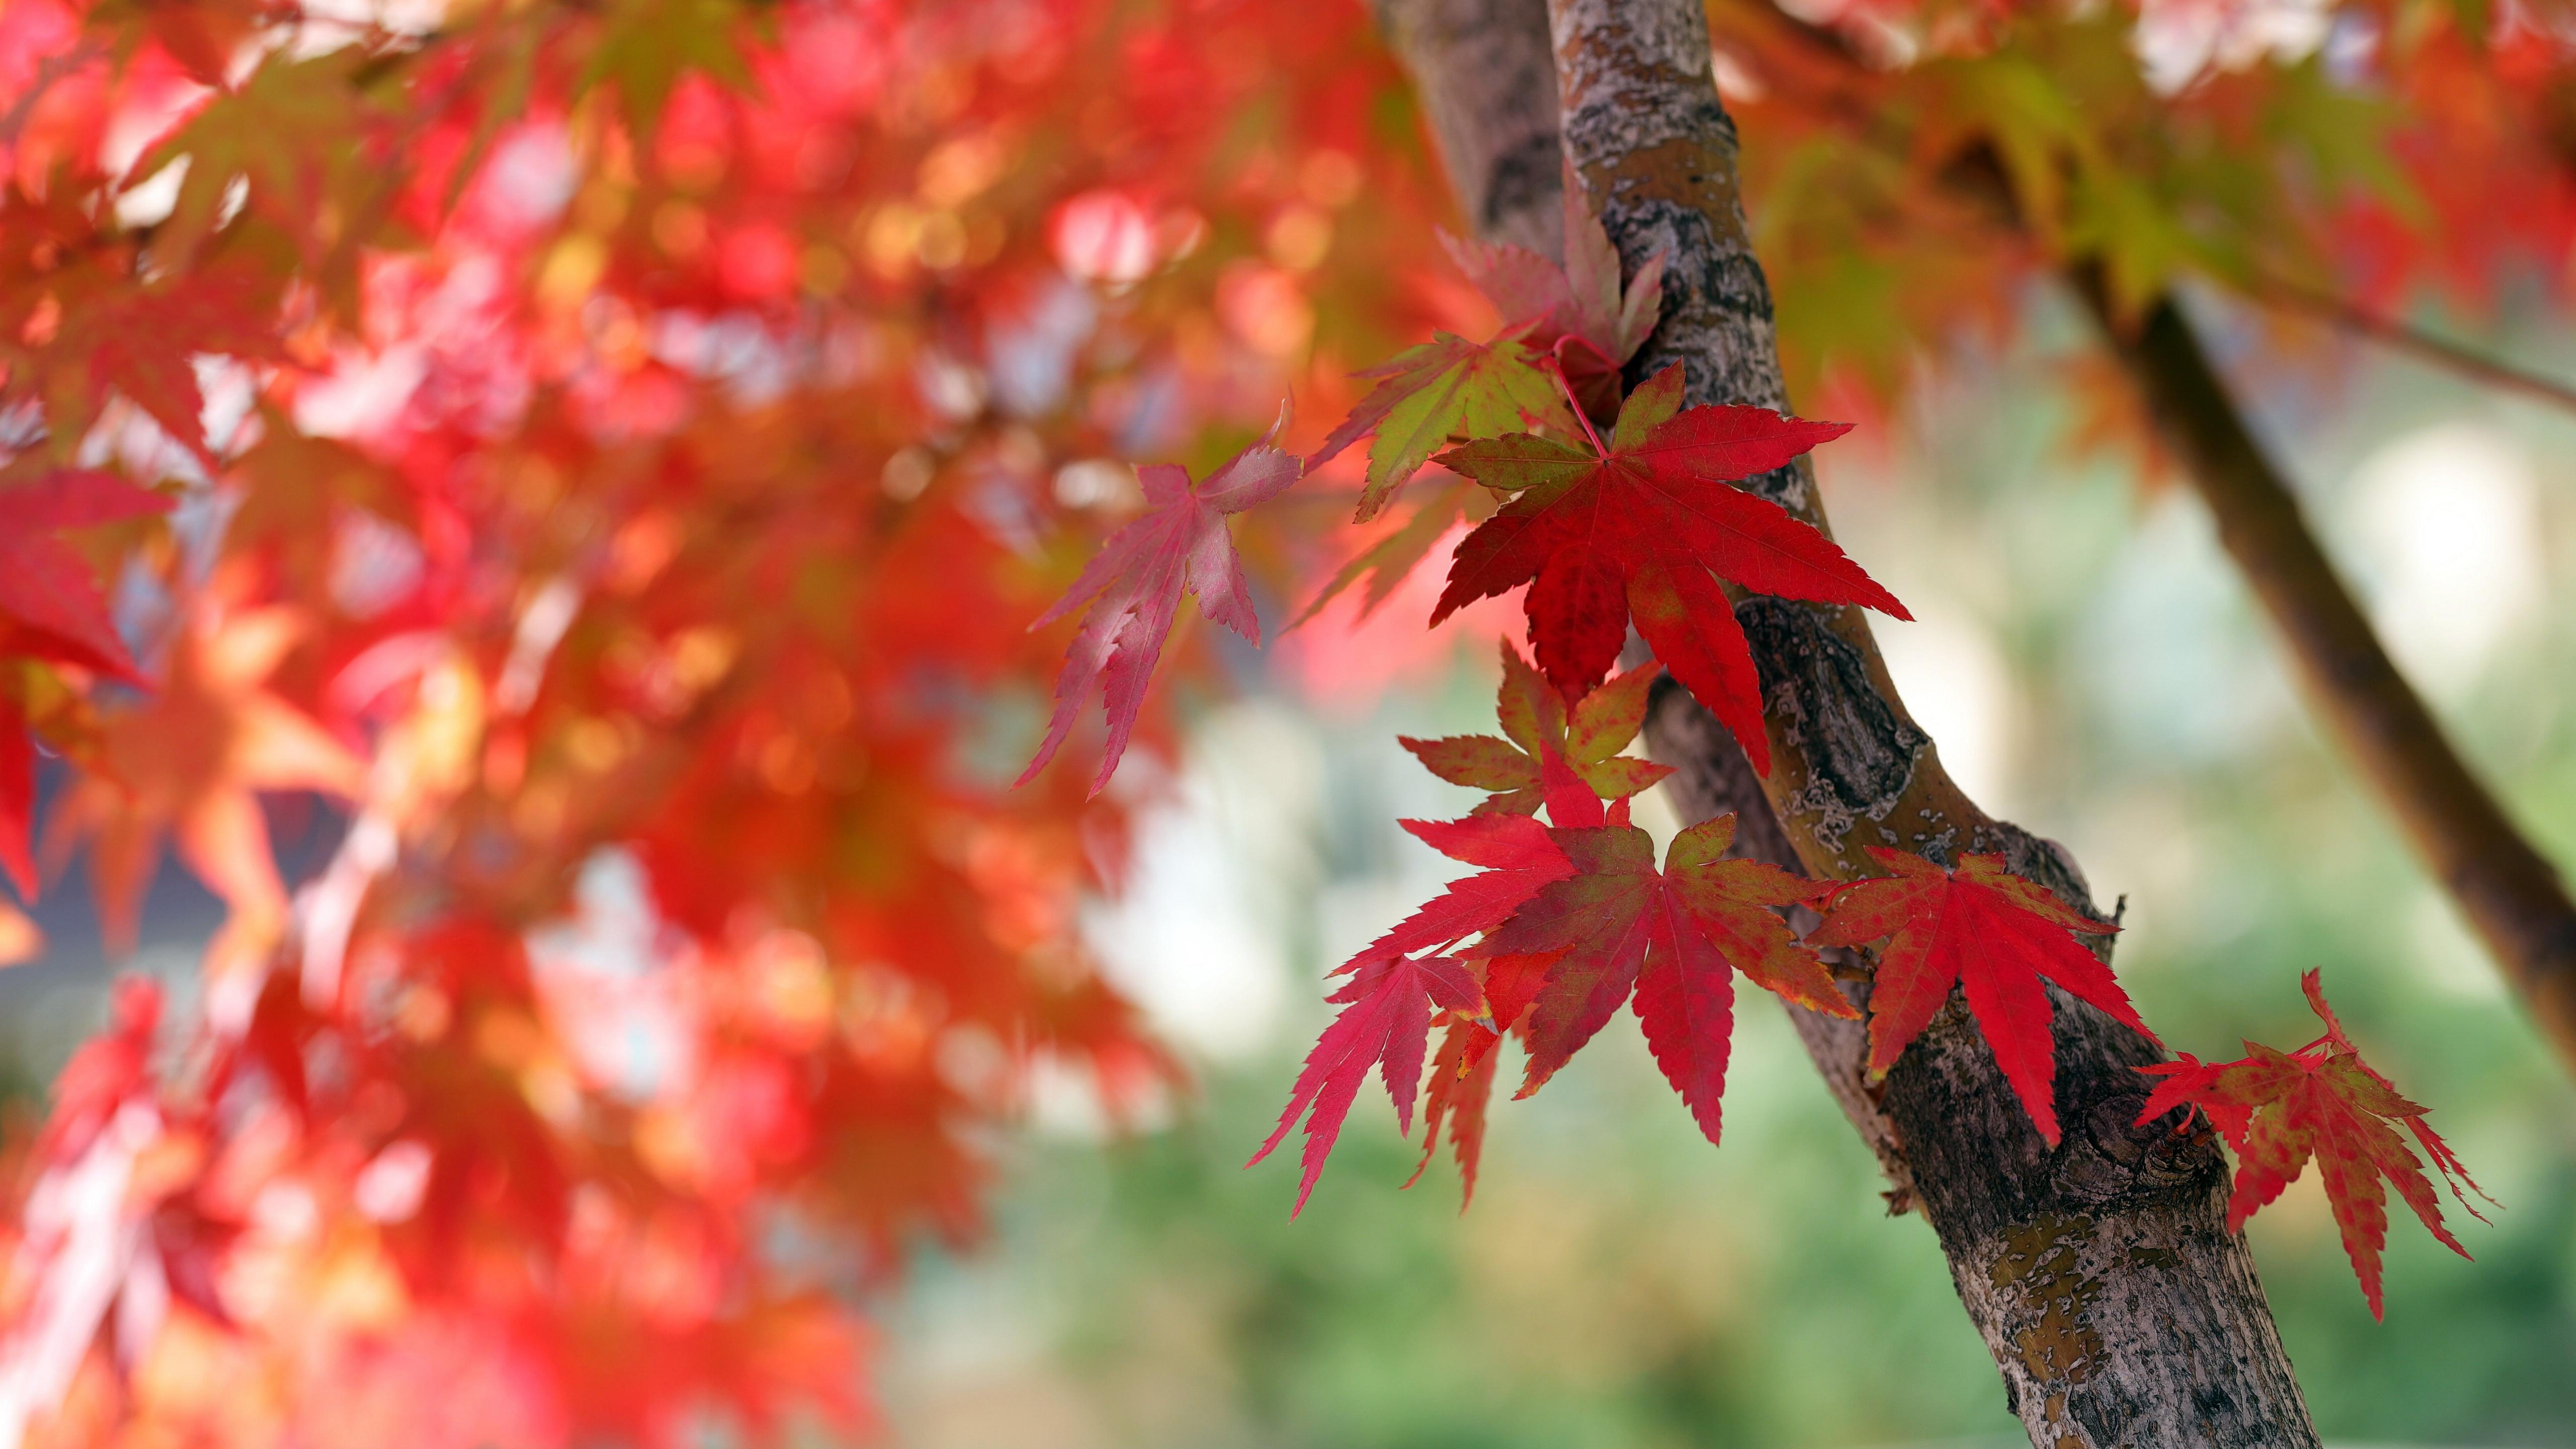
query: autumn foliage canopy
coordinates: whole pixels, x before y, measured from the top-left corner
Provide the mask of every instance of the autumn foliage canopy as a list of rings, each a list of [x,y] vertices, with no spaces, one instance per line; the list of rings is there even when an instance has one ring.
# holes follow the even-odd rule
[[[1572,192],[1562,258],[1461,240],[1405,90],[1360,4],[1227,0],[610,0],[603,4],[0,1],[0,862],[22,902],[85,878],[111,941],[129,944],[155,872],[188,871],[227,912],[190,981],[128,980],[10,1157],[0,1267],[0,1441],[482,1445],[675,1444],[711,1414],[762,1440],[803,1416],[862,1430],[870,1330],[852,1303],[919,1242],[975,1239],[992,1126],[1016,1119],[1040,1073],[1080,1080],[1112,1118],[1185,1083],[1085,952],[1075,908],[1119,882],[1126,825],[1189,702],[1225,685],[1215,623],[1337,679],[1503,643],[1497,735],[1406,742],[1460,797],[1459,818],[1406,827],[1468,872],[1337,970],[1325,1029],[1263,1154],[1305,1123],[1299,1206],[1372,1073],[1472,1181],[1505,1036],[1535,1092],[1624,1005],[1704,1134],[1718,1138],[1737,975],[1807,1010],[1857,1016],[1843,982],[1874,973],[1871,1069],[1889,1069],[1956,986],[2042,1138],[2056,1141],[2047,987],[2146,1031],[2088,941],[2112,930],[1982,856],[1881,855],[1882,876],[1833,886],[1732,857],[1725,818],[1655,847],[1628,804],[1663,772],[1630,752],[1658,676],[1691,693],[1765,766],[1762,690],[1732,606],[1747,593],[1906,610],[1823,533],[1736,486],[1847,431],[1753,407],[1682,408],[1680,375],[1623,372],[1659,316],[1660,263],[1629,273]],[[2571,41],[2553,12],[2407,2],[2336,6],[2304,49],[2243,27],[2232,0],[2085,7],[1889,2],[1788,10],[1722,0],[1711,10],[1795,393],[1817,411],[1882,420],[1918,346],[2012,329],[2031,277],[2081,260],[2131,307],[2178,277],[2384,309],[2428,288],[2475,306],[2528,263],[2562,283],[2576,219],[2565,141]],[[2167,1066],[2147,1111],[2237,1148],[2239,1221],[2316,1158],[2375,1312],[2386,1180],[2449,1243],[2412,1141],[2449,1177],[2458,1162],[2332,1022],[2300,1051]],[[306,879],[281,875],[271,830],[296,800],[322,803],[338,843]],[[0,953],[40,952],[34,924],[0,898]]]

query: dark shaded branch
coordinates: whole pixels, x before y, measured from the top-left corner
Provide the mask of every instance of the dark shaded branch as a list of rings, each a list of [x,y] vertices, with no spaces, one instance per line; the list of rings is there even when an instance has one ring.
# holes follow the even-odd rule
[[[2307,524],[2288,484],[2254,438],[2187,319],[2169,297],[2153,306],[2133,330],[2116,325],[2095,276],[2078,271],[2075,282],[2217,523],[2220,539],[2287,642],[2312,702],[2395,812],[2408,837],[2494,955],[2563,1059],[2576,1062],[2576,908],[2555,868],[2533,847],[2460,757],[2429,710],[2395,666]]]

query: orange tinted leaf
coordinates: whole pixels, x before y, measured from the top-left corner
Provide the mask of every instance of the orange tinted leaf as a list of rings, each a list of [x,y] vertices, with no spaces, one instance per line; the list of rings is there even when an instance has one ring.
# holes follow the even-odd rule
[[[1582,698],[1570,714],[1563,700],[1505,640],[1501,646],[1503,677],[1498,696],[1498,718],[1506,737],[1465,736],[1429,741],[1398,737],[1401,743],[1443,780],[1493,792],[1476,813],[1532,813],[1550,803],[1552,821],[1561,826],[1598,825],[1599,801],[1628,798],[1672,773],[1671,767],[1620,755],[1641,729],[1648,690],[1660,670],[1650,665],[1628,672]]]
[[[2231,1231],[2273,1200],[2315,1159],[2342,1241],[2375,1319],[2383,1315],[2381,1253],[2386,1243],[2386,1184],[2392,1184],[2434,1237],[2465,1258],[2470,1255],[2444,1225],[2438,1194],[2394,1125],[2405,1125],[2462,1206],[2481,1218],[2461,1189],[2478,1190],[2457,1157],[2423,1120],[2428,1109],[2407,1100],[2362,1059],[2324,999],[2317,970],[2304,974],[2302,987],[2327,1030],[2324,1036],[2291,1054],[2246,1041],[2247,1058],[2208,1064],[2190,1055],[2137,1070],[2160,1079],[2137,1119],[2142,1126],[2182,1106],[2198,1108],[2226,1137],[2239,1158],[2228,1214]]]

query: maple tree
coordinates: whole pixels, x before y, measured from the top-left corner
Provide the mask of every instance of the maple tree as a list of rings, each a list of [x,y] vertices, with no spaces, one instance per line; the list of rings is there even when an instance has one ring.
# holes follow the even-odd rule
[[[1790,413],[1789,389],[1871,424],[1889,418],[1923,339],[2016,327],[2035,280],[2065,281],[2104,319],[2147,407],[2110,371],[2081,381],[2105,416],[2210,406],[2169,294],[2187,276],[2440,353],[2389,313],[2423,288],[2486,303],[2521,257],[2563,284],[2576,204],[2556,125],[2572,65],[2552,11],[2351,0],[2331,17],[2371,40],[2354,63],[2224,41],[2157,6],[1706,6],[1744,147],[1697,70],[1694,192],[1610,154],[1615,106],[1578,107],[1584,46],[1554,59],[1574,118],[1507,197],[1462,164],[1475,118],[1428,103],[1472,236],[1459,238],[1364,7],[1021,0],[370,6],[0,0],[0,866],[26,901],[80,860],[112,935],[129,942],[165,843],[226,908],[189,996],[126,983],[15,1161],[0,1283],[0,1441],[675,1443],[712,1413],[766,1442],[807,1418],[862,1432],[868,1330],[845,1280],[894,1274],[911,1242],[974,1240],[994,1124],[1018,1116],[1038,1075],[1069,1064],[1115,1116],[1180,1077],[1087,952],[1077,906],[1118,883],[1130,793],[1102,786],[1222,674],[1182,602],[1257,645],[1259,592],[1379,607],[1447,565],[1430,624],[1518,590],[1531,656],[1504,640],[1497,735],[1404,742],[1440,778],[1487,794],[1463,819],[1405,827],[1472,871],[1340,966],[1328,1024],[1257,1162],[1303,1120],[1300,1210],[1371,1073],[1472,1187],[1507,1036],[1535,1092],[1626,1005],[1694,1123],[1719,1138],[1737,975],[1868,1042],[1859,1070],[1903,1113],[1908,1072],[1982,1060],[2015,1113],[1972,1147],[2001,1159],[2084,1148],[2059,1102],[2154,1042],[2096,950],[2110,929],[2048,855],[1934,786],[1891,806],[1963,828],[1894,849],[1823,831],[1784,802],[1826,783],[1777,698],[1775,645],[1744,627],[1793,602],[1869,674],[1863,608],[1908,615],[1823,529],[1806,454],[1847,430]],[[2399,1118],[2446,1179],[2466,1172],[2332,1020],[2324,1039],[2231,1064],[2165,1063],[2142,1123],[2189,1102],[2239,1153],[2231,1228],[2316,1157],[2374,1314],[2387,1181],[2454,1248]],[[1673,772],[1650,708],[1664,677],[1717,718],[1767,790],[1654,848],[1629,803]],[[2417,808],[2479,792],[2425,716],[2409,748],[2365,757],[2455,881],[2520,841],[2499,810]],[[282,877],[268,815],[281,796],[318,800],[342,832],[318,874]],[[2244,428],[2183,433],[2196,475],[2244,471]],[[2575,998],[2542,949],[2510,949],[2545,1023]],[[1056,765],[1097,685],[1107,718],[1094,771]],[[1613,30],[1643,4],[1559,0],[1560,20]],[[24,912],[0,903],[0,961],[42,949]],[[2527,846],[2531,920],[2564,894]],[[1764,231],[1749,285],[1739,191]],[[2289,618],[2334,583],[2275,587]],[[1705,223],[1648,235],[1649,202]],[[1976,1036],[1940,1024],[1955,984]]]

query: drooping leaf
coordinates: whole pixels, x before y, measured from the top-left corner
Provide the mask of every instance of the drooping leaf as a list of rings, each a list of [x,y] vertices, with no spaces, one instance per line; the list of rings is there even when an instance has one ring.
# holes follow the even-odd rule
[[[2185,1105],[2198,1108],[2225,1136],[2239,1157],[2228,1213],[2231,1232],[2272,1201],[2315,1159],[2346,1251],[2374,1318],[2383,1316],[2381,1253],[2387,1240],[2386,1184],[2392,1184],[2435,1238],[2465,1258],[2470,1255],[2443,1223],[2439,1195],[2393,1124],[2404,1124],[2465,1209],[2482,1218],[2460,1189],[2479,1190],[2455,1154],[2423,1121],[2428,1109],[2409,1101],[2364,1061],[2327,1004],[2316,969],[2302,976],[2303,991],[2327,1030],[2322,1037],[2288,1054],[2248,1040],[2245,1059],[2207,1064],[2190,1055],[2137,1070],[2161,1078],[2137,1119],[2141,1126]]]
[[[1510,329],[1482,345],[1445,332],[1357,375],[1376,383],[1305,465],[1311,472],[1362,438],[1374,434],[1368,470],[1355,517],[1358,522],[1372,519],[1412,475],[1441,448],[1463,439],[1501,434],[1562,416],[1555,383],[1526,346],[1519,329]]]
[[[1823,921],[1806,939],[1813,946],[1858,946],[1883,939],[1871,995],[1869,1073],[1883,1076],[1959,986],[2000,1070],[2051,1147],[2060,1140],[2053,1100],[2054,1060],[2051,1008],[2042,981],[2050,981],[2153,1041],[2108,967],[2074,938],[2114,933],[2119,927],[2077,913],[2042,886],[2007,872],[2001,855],[1965,853],[1951,871],[1911,853],[1871,845],[1867,852],[1895,874],[1843,883],[1822,907]]]
[[[1817,899],[1829,888],[1757,862],[1726,858],[1735,818],[1727,814],[1677,834],[1658,872],[1647,833],[1616,819],[1602,828],[1551,831],[1578,873],[1542,888],[1477,950],[1479,954],[1563,953],[1548,966],[1527,1022],[1529,1061],[1519,1096],[1530,1096],[1597,1032],[1636,989],[1636,1008],[1659,1066],[1711,1141],[1717,1140],[1731,1023],[1733,970],[1793,1002],[1833,1015],[1856,1017],[1819,959],[1799,945],[1775,908]]]
[[[1437,1151],[1444,1122],[1462,1183],[1461,1212],[1472,1202],[1493,1086],[1497,1073],[1490,1047],[1500,1039],[1479,1023],[1454,1018],[1448,1025],[1433,1060],[1425,1100],[1425,1136],[1422,1154],[1405,1188],[1417,1183]]]
[[[1111,535],[1065,596],[1030,625],[1038,629],[1088,606],[1057,684],[1055,705],[1046,736],[1017,783],[1025,785],[1050,761],[1069,733],[1095,679],[1103,682],[1109,739],[1090,791],[1096,795],[1113,773],[1126,745],[1157,659],[1185,592],[1195,595],[1205,616],[1258,645],[1260,624],[1224,519],[1275,496],[1302,475],[1298,458],[1271,446],[1289,418],[1285,406],[1270,432],[1194,485],[1183,467],[1153,464],[1138,469],[1148,511]]]
[[[1307,1118],[1300,1185],[1292,1217],[1303,1209],[1351,1106],[1372,1067],[1377,1066],[1396,1107],[1400,1130],[1408,1134],[1421,1075],[1433,1002],[1448,1011],[1474,1012],[1481,996],[1472,975],[1458,961],[1443,957],[1396,957],[1367,960],[1328,1001],[1346,1004],[1307,1057],[1279,1124],[1246,1166],[1258,1164],[1281,1143],[1302,1114]]]
[[[1776,468],[1848,429],[1744,407],[1680,408],[1683,377],[1676,365],[1639,388],[1628,400],[1607,445],[1580,446],[1526,433],[1475,441],[1440,456],[1442,464],[1514,497],[1461,543],[1433,623],[1468,603],[1529,583],[1525,604],[1539,669],[1570,694],[1604,678],[1632,620],[1660,661],[1737,736],[1759,771],[1769,771],[1758,681],[1731,606],[1710,571],[1754,592],[1825,602],[1862,604],[1907,619],[1903,606],[1820,532],[1772,503],[1726,484]]]
[[[1463,1016],[1485,1015],[1452,1055],[1443,1047],[1453,1076],[1461,1064],[1491,1072],[1482,1050],[1510,1020],[1495,1021],[1482,1006],[1483,992],[1469,969],[1446,956],[1431,954],[1499,926],[1538,890],[1573,873],[1574,866],[1547,829],[1525,815],[1496,814],[1449,822],[1403,821],[1404,828],[1447,856],[1480,867],[1372,942],[1331,974],[1352,978],[1328,1000],[1356,1003],[1336,1018],[1310,1055],[1279,1128],[1251,1161],[1256,1163],[1274,1149],[1300,1112],[1312,1105],[1298,1206],[1301,1210],[1370,1062],[1385,1057],[1390,1091],[1397,1091],[1398,1126],[1408,1132],[1429,1016],[1416,1010],[1424,991]],[[1449,1089],[1435,1081],[1431,1100],[1434,1126],[1450,1108]],[[1481,1104],[1471,1126],[1461,1117],[1454,1130],[1482,1134]],[[1462,1165],[1471,1164],[1475,1148],[1461,1140]]]
[[[1563,698],[1529,666],[1509,640],[1501,644],[1503,678],[1498,697],[1498,715],[1505,737],[1463,736],[1426,740],[1399,736],[1399,742],[1444,781],[1493,792],[1475,813],[1532,813],[1548,800],[1549,761],[1558,762],[1588,794],[1602,801],[1630,797],[1671,773],[1672,768],[1621,754],[1641,729],[1649,689],[1661,670],[1651,665],[1627,672],[1585,696],[1569,713]],[[1558,818],[1563,812],[1550,811],[1557,825],[1598,822]]]

